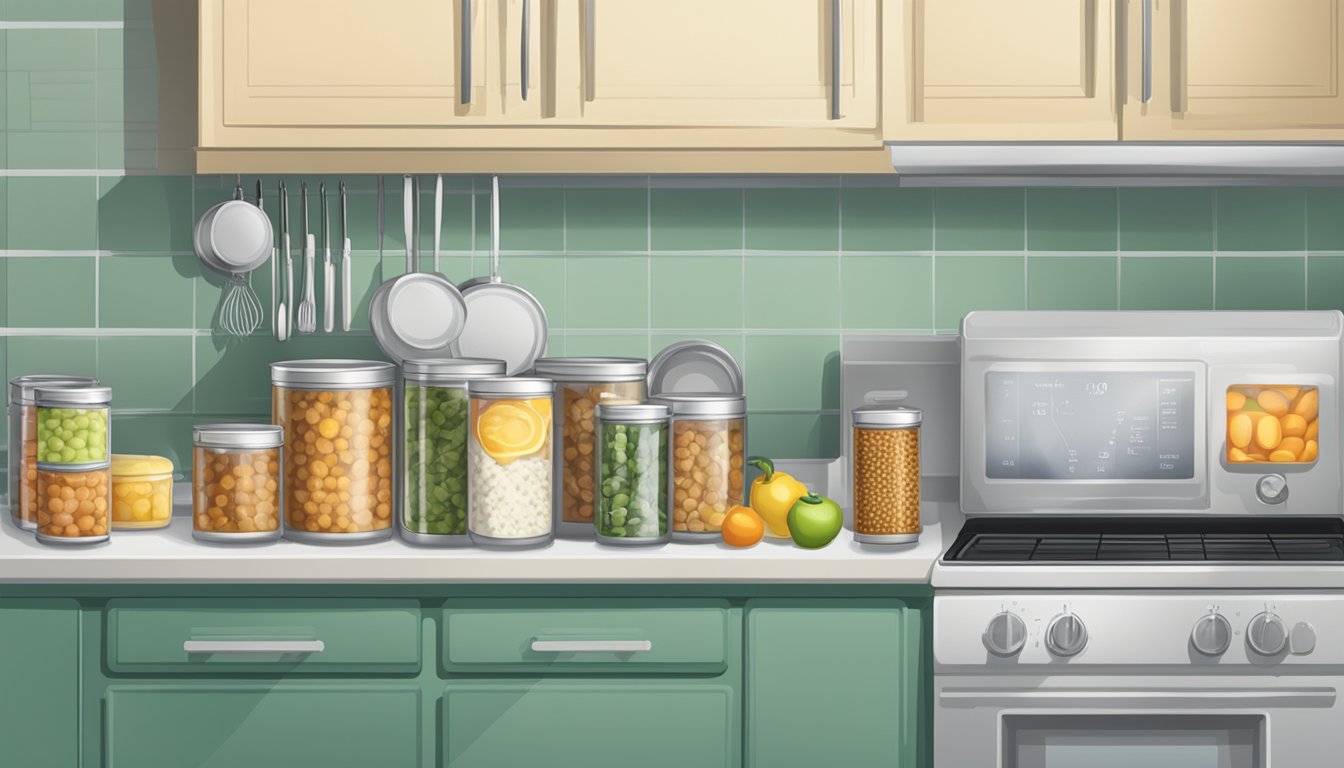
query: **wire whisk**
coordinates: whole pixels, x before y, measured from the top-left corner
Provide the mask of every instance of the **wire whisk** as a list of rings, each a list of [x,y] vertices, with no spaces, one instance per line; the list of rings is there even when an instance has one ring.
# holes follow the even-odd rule
[[[250,273],[233,275],[223,290],[219,307],[219,322],[222,330],[232,336],[242,338],[250,335],[259,328],[264,318],[265,311],[261,302],[250,284]]]

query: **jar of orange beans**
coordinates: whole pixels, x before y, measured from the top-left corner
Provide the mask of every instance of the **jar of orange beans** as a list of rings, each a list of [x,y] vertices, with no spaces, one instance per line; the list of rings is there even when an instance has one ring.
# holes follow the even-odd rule
[[[395,454],[393,396],[396,368],[387,362],[320,359],[278,362],[271,365],[273,392],[273,423],[284,428],[285,441],[282,464],[282,493],[286,537],[299,541],[331,543],[354,542],[390,538],[396,509]]]
[[[270,541],[281,538],[281,456],[284,439],[282,426],[252,423],[214,423],[194,426],[193,431],[193,537],[199,540],[235,543]]]
[[[8,505],[13,522],[25,530],[35,530],[37,517],[37,455],[38,451],[36,391],[37,387],[79,386],[98,385],[97,378],[54,374],[35,374],[16,377],[10,380],[8,406]]]
[[[84,385],[61,387],[39,386],[34,393],[37,410],[37,540],[53,544],[82,544],[103,542],[109,538],[111,502],[110,433],[111,388]]]
[[[673,541],[707,543],[721,540],[721,527],[729,509],[744,502],[744,476],[746,429],[746,401],[742,394],[678,394],[668,393],[652,398],[652,402],[669,406],[671,413],[670,473],[672,478],[671,537]]]
[[[922,422],[922,410],[903,406],[867,405],[851,410],[853,430],[853,500],[855,541],[871,544],[909,544],[917,541],[921,530],[920,493],[920,429]]]

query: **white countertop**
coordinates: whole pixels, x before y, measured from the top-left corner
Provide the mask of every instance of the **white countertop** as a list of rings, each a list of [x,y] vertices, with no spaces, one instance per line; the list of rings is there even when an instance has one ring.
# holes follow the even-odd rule
[[[46,545],[5,521],[0,531],[0,583],[341,583],[813,583],[928,584],[933,565],[942,552],[944,538],[938,516],[948,505],[925,501],[923,534],[916,545],[885,547],[857,544],[847,529],[831,545],[819,550],[805,550],[790,543],[767,540],[749,549],[734,549],[722,544],[669,544],[656,547],[610,547],[587,541],[558,539],[546,547],[514,551],[493,549],[416,547],[397,539],[363,544],[316,545],[282,541],[250,545],[204,543],[192,539],[190,515],[175,515],[169,528],[147,531],[115,531],[110,542],[87,546]]]

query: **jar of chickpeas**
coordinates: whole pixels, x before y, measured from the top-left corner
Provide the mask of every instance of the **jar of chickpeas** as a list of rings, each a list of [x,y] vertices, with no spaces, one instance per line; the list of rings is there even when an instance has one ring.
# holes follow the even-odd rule
[[[390,538],[396,505],[394,473],[395,451],[392,396],[395,383],[395,367],[388,363],[356,360],[318,360],[281,361],[271,365],[273,390],[273,423],[284,427],[285,440],[282,463],[285,536],[299,541],[333,543]]]
[[[24,530],[36,529],[37,469],[37,413],[35,393],[37,387],[84,386],[98,385],[98,380],[90,377],[48,374],[37,374],[16,377],[10,380],[8,404],[8,503],[12,521]]]
[[[199,540],[235,543],[271,541],[281,537],[281,462],[284,432],[281,426],[255,423],[215,423],[194,426],[193,431],[193,537]]]
[[[66,465],[38,463],[37,468],[37,527],[34,533],[38,541],[51,544],[88,544],[108,541],[110,531],[108,512],[111,506],[111,470],[107,461],[100,466],[82,466],[75,470]]]
[[[147,455],[113,454],[111,462],[112,484],[112,528],[116,530],[125,529],[150,529],[166,527],[170,524],[172,512],[173,464],[166,457]]]
[[[555,380],[556,416],[554,424],[554,460],[560,469],[555,478],[555,515],[558,535],[588,539],[594,536],[594,514],[597,504],[594,482],[597,437],[595,408],[599,404],[625,404],[642,402],[646,395],[647,361],[636,358],[608,357],[569,357],[565,358],[541,358],[534,366],[535,375]]]
[[[469,380],[505,376],[506,364],[499,360],[458,358],[437,360],[407,360],[402,363],[403,390],[399,432],[403,437],[400,531],[403,539],[411,543],[439,546],[466,546],[471,544],[467,531],[468,459],[467,451],[469,406],[467,388]]]
[[[852,476],[855,541],[873,544],[907,544],[917,541],[921,530],[919,433],[922,420],[922,410],[901,406],[868,405],[851,410],[853,446]]]
[[[746,402],[744,396],[731,394],[668,394],[653,398],[653,402],[669,405],[671,413],[672,541],[712,542],[720,539],[722,525],[730,507],[743,503],[746,432]]]

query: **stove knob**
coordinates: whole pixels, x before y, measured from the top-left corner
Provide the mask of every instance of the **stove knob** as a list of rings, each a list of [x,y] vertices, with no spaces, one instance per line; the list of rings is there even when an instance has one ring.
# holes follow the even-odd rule
[[[1206,656],[1219,656],[1229,648],[1232,631],[1229,621],[1221,615],[1216,613],[1211,613],[1197,620],[1191,634],[1191,642],[1195,649]]]
[[[1280,504],[1286,501],[1288,497],[1288,487],[1286,478],[1280,474],[1270,474],[1262,477],[1257,481],[1256,492],[1258,499],[1263,503],[1269,505]]]
[[[1088,641],[1088,634],[1085,624],[1075,615],[1071,613],[1066,613],[1056,617],[1050,624],[1046,632],[1046,644],[1050,651],[1056,655],[1065,657],[1074,656],[1083,650]]]
[[[1252,618],[1246,630],[1246,640],[1251,649],[1262,656],[1276,656],[1285,649],[1289,637],[1283,621],[1273,613],[1263,611]]]
[[[1005,611],[992,617],[986,628],[984,635],[984,642],[988,649],[997,656],[1011,656],[1018,653],[1025,646],[1026,636],[1026,625],[1020,617],[1013,613]]]

